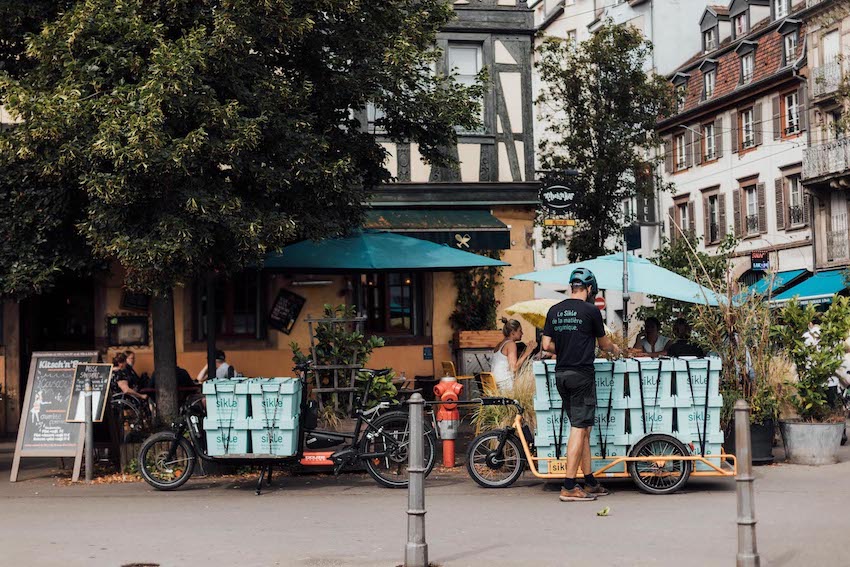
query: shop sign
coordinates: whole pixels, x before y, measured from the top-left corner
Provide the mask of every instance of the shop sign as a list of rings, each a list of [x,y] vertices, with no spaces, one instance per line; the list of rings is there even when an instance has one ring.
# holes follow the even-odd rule
[[[769,252],[765,251],[752,251],[751,254],[751,269],[754,271],[768,271],[770,268],[769,256]]]
[[[287,290],[281,289],[276,298],[268,318],[268,322],[269,326],[288,335],[292,329],[307,299]]]
[[[561,214],[571,212],[577,202],[578,194],[576,190],[564,185],[553,185],[549,186],[545,186],[540,190],[539,197],[542,206],[551,212]]]
[[[104,415],[112,374],[112,365],[99,363],[81,363],[76,366],[70,398],[66,414],[66,422],[85,422],[84,391],[86,378],[90,380],[92,388],[92,422],[102,422]]]

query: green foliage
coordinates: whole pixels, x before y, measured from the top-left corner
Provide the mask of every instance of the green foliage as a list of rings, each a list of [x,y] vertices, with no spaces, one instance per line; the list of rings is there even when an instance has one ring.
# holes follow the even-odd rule
[[[803,336],[809,329],[808,325],[815,319],[817,312],[813,305],[801,305],[795,300],[790,301],[782,310],[780,316],[781,322],[773,327],[774,336],[787,352],[796,366],[799,380],[794,386],[795,392],[790,399],[801,419],[806,421],[823,422],[835,417],[837,409],[830,406],[827,400],[827,380],[834,375],[844,358],[844,342],[850,332],[850,298],[834,296],[832,304],[820,317],[819,330],[817,344],[807,344]]]
[[[373,379],[370,391],[368,392],[367,409],[373,407],[382,401],[389,401],[393,403],[397,402],[398,391],[393,382],[396,375],[392,372],[384,376],[376,377]],[[362,397],[366,395],[366,388],[368,375],[364,373],[360,373],[357,378],[358,396]]]
[[[656,250],[656,256],[649,259],[655,264],[694,281],[710,280],[723,294],[730,255],[738,244],[738,240],[730,233],[720,244],[715,254],[710,254],[697,250],[700,238],[686,233],[672,241],[665,238],[660,249]],[[693,304],[650,295],[653,305],[637,307],[634,318],[641,321],[653,315],[661,322],[664,334],[672,336],[672,322],[679,317],[691,319]]]
[[[649,150],[659,144],[655,128],[658,118],[673,109],[673,94],[670,85],[663,77],[647,74],[643,67],[653,47],[635,27],[618,25],[608,21],[586,41],[579,44],[556,38],[547,38],[538,49],[539,61],[535,64],[543,83],[543,90],[537,101],[548,127],[539,145],[542,169],[551,171],[574,169],[579,172],[570,183],[582,197],[578,202],[575,216],[579,221],[570,239],[570,261],[587,259],[608,253],[605,244],[610,237],[619,234],[623,223],[621,201],[639,194],[651,195],[660,182],[647,173],[654,170],[657,159],[648,158]],[[563,231],[544,227],[543,247],[568,239]]]
[[[0,76],[0,102],[20,123],[0,134],[0,214],[5,220],[0,231],[0,293],[23,295],[49,287],[60,273],[76,269],[89,257],[121,263],[128,288],[157,293],[212,270],[236,272],[296,238],[319,238],[341,234],[359,225],[371,190],[391,177],[383,165],[386,153],[356,114],[372,100],[387,113],[379,124],[391,140],[415,140],[423,156],[437,166],[453,163],[445,149],[456,142],[456,127],[475,129],[483,84],[467,86],[430,69],[443,55],[435,48],[437,32],[453,18],[451,6],[441,0],[391,0],[375,4],[330,0],[324,3],[258,2],[251,0],[89,0],[82,2],[39,3],[28,29],[42,31],[29,37],[24,58],[6,57],[19,65]]]
[[[335,319],[339,321],[324,323],[317,323],[314,328],[315,338],[316,366],[358,365],[365,367],[374,349],[384,347],[384,341],[381,337],[367,336],[357,330],[352,320],[356,317],[356,308],[351,305],[342,305],[334,306],[325,304],[323,317],[327,319]],[[308,374],[319,387],[332,387],[334,370],[313,370]],[[311,358],[309,352],[305,353],[297,343],[293,342],[289,344],[293,352],[293,361],[299,365]],[[350,371],[346,370],[339,370],[340,386],[346,384]],[[326,395],[329,399],[333,399],[331,395]],[[386,389],[386,385],[378,386]]]
[[[455,272],[454,277],[457,294],[456,308],[450,316],[450,323],[455,330],[472,331],[496,329],[496,315],[498,303],[495,294],[503,270],[498,267],[489,267]],[[500,255],[500,251],[489,251],[482,255],[498,259]]]

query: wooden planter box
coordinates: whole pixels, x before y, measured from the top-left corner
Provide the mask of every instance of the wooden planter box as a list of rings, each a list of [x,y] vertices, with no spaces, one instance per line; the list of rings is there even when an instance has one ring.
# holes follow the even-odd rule
[[[453,349],[468,349],[473,348],[477,349],[486,348],[494,348],[505,338],[501,330],[487,330],[485,331],[459,331],[454,334],[453,345]]]

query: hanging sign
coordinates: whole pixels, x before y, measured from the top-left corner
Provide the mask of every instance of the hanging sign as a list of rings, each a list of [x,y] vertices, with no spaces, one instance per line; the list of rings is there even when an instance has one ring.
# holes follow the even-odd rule
[[[751,269],[754,271],[767,271],[770,269],[769,252],[765,251],[752,251],[751,254]]]
[[[280,289],[268,317],[268,325],[273,328],[286,334],[290,334],[304,305],[306,302],[306,298],[284,289]]]
[[[551,212],[561,214],[571,212],[574,207],[577,200],[577,191],[564,185],[553,185],[549,186],[544,186],[539,193],[539,198],[542,206]]]

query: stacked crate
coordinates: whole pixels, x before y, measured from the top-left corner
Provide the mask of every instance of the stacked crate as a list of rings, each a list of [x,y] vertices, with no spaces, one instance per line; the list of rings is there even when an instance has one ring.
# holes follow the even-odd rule
[[[624,395],[624,385],[625,365],[621,362],[614,363],[598,359],[595,363],[597,406],[594,426],[591,438],[591,451],[594,457],[606,457],[592,460],[594,471],[610,463],[610,457],[626,455],[628,450],[628,437],[626,433],[626,401]],[[538,458],[565,458],[570,429],[569,420],[565,412],[561,423],[561,414],[562,402],[555,383],[555,363],[552,361],[534,362],[535,386],[534,406],[536,418],[535,445]],[[547,473],[549,469],[547,461],[538,461],[538,470],[542,473]],[[625,472],[624,463],[605,472]],[[556,451],[558,436],[561,437],[560,451]]]
[[[245,454],[249,452],[250,444],[248,393],[248,381],[236,379],[212,379],[203,383],[202,392],[206,399],[207,416],[203,423],[207,441],[207,453],[211,456],[221,456]]]
[[[251,401],[252,416],[249,421],[252,440],[252,453],[257,454],[279,456],[290,456],[296,454],[298,450],[299,421],[301,396],[301,381],[293,378],[252,379],[248,385]]]
[[[721,454],[723,439],[720,419],[723,401],[719,391],[721,368],[721,360],[715,357],[706,358],[681,358],[664,361],[675,379],[676,387],[675,403],[677,418],[677,427],[675,436],[689,448],[693,445],[692,454],[709,456]],[[704,463],[695,462],[695,471],[710,471],[715,469]],[[712,458],[711,463],[720,466],[720,461]]]

